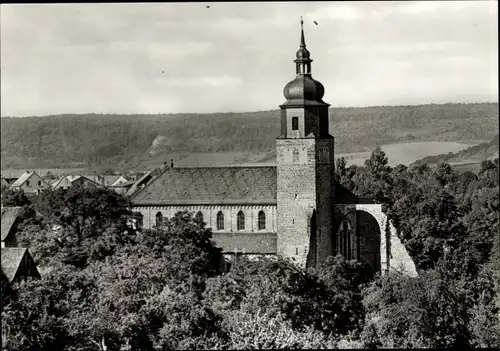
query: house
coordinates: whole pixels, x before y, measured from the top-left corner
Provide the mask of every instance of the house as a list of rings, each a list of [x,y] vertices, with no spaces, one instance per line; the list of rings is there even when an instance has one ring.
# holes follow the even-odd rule
[[[101,176],[103,180],[103,185],[106,186],[116,186],[120,184],[128,182],[128,181],[124,176],[120,175],[103,175],[105,176]]]
[[[131,181],[123,182],[117,184],[110,187],[111,188],[116,192],[120,194],[126,194],[130,189],[136,182],[137,181],[132,180]]]
[[[17,241],[15,236],[22,212],[23,211],[22,207],[1,207],[1,247],[17,247]]]
[[[39,176],[36,172],[32,171],[26,171],[12,184],[11,184],[10,188],[16,190],[22,190],[26,193],[38,194],[45,189],[49,189],[51,186]]]
[[[276,166],[258,167],[218,167],[180,168],[166,167],[146,174],[128,190],[136,226],[147,228],[162,227],[165,218],[170,218],[180,211],[187,211],[213,231],[213,240],[227,258],[236,257],[239,252],[254,257],[266,255],[279,255],[292,260],[302,267],[319,267],[329,256],[342,255],[348,259],[355,259],[370,265],[373,271],[383,273],[404,266],[410,274],[416,274],[415,266],[380,205],[367,198],[358,197],[336,182],[334,176],[334,136],[330,135],[329,118],[329,105],[322,100],[325,92],[324,85],[312,78],[310,53],[306,48],[303,27],[299,47],[295,59],[294,79],[287,83],[283,91],[286,101],[281,105],[280,134],[276,136]]]
[[[69,189],[72,185],[69,176],[63,175],[57,181],[52,184],[52,188],[55,190],[62,189]]]
[[[10,185],[14,183],[17,179],[19,179],[24,172],[24,170],[2,170],[1,173],[2,178]]]
[[[86,176],[79,175],[77,176],[67,176],[69,181],[70,181],[72,186],[77,185],[82,186],[86,188],[91,188],[89,187],[98,188],[102,186],[98,183],[86,177]]]
[[[5,248],[1,247],[1,269],[4,276],[9,284],[18,282],[25,280],[29,277],[40,278],[39,272],[33,258],[27,248],[17,248],[7,247]]]

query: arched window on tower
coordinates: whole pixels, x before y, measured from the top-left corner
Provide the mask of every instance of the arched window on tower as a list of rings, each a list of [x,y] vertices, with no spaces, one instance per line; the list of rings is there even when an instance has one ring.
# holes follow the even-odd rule
[[[195,217],[196,221],[201,222],[199,223],[203,223],[204,218],[202,212],[200,211],[198,211]]]
[[[264,211],[261,210],[258,215],[258,230],[264,230],[266,227],[266,217]]]
[[[237,215],[237,230],[244,230],[245,228],[245,218],[244,213],[240,210]]]
[[[294,148],[292,152],[292,157],[293,155],[292,160],[294,162],[299,162],[299,153],[298,149]]]
[[[224,228],[224,216],[221,210],[217,214],[217,230],[223,230]]]
[[[163,216],[161,212],[158,212],[156,215],[156,228],[160,229],[161,227],[162,229],[163,223]]]

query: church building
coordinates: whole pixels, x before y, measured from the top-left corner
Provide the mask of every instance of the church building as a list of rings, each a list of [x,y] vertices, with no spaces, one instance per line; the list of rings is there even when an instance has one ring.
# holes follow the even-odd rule
[[[190,211],[212,229],[214,242],[228,255],[238,253],[253,255],[279,255],[290,258],[302,266],[317,267],[331,255],[341,254],[350,259],[357,259],[370,264],[376,272],[403,268],[414,275],[415,267],[379,204],[374,204],[370,199],[358,197],[334,181],[334,139],[329,130],[329,104],[323,101],[325,90],[322,84],[312,77],[312,59],[306,46],[304,32],[301,21],[300,45],[295,58],[295,78],[284,87],[285,102],[281,105],[281,132],[276,141],[276,166],[243,167],[165,168],[141,189],[131,197],[133,210],[139,217],[144,229],[160,226],[164,217],[171,218],[179,211]]]

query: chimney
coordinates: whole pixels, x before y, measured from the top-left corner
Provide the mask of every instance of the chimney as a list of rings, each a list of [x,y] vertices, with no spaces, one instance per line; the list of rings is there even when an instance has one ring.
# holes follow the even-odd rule
[[[174,168],[173,159],[171,159],[171,168]]]

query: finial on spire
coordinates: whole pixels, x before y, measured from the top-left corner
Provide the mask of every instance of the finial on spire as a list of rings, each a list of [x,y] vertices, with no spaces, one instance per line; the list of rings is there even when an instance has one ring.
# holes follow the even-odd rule
[[[300,47],[304,47],[304,48],[306,47],[305,42],[304,32],[303,27],[303,18],[301,15],[301,40]]]

